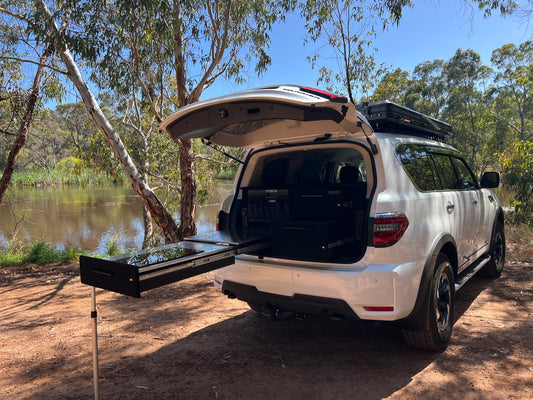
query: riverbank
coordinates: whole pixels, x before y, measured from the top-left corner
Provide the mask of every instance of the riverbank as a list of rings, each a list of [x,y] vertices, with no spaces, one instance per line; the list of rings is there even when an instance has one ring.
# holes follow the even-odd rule
[[[47,169],[42,169],[23,171],[15,171],[12,176],[10,183],[10,187],[24,187],[31,186],[36,187],[66,185],[77,185],[82,186],[91,185],[114,184],[122,184],[127,183],[127,179],[123,173],[119,173],[109,174],[103,171],[97,171],[84,168],[74,170],[57,168]]]
[[[22,171],[15,171],[12,176],[10,183],[10,187],[29,187],[27,186],[40,187],[66,185],[77,185],[81,186],[94,185],[117,184],[129,184],[128,179],[122,171],[115,172],[111,174],[103,171],[93,170],[85,168],[73,169],[54,168],[50,169],[41,168],[36,170]],[[232,181],[235,175],[235,171],[222,171],[214,175],[214,180],[228,181]]]

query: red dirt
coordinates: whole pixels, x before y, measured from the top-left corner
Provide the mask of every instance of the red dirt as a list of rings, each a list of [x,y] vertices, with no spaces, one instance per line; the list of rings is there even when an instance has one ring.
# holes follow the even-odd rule
[[[444,353],[433,353],[407,348],[395,326],[366,324],[354,321],[334,321],[315,318],[304,320],[289,319],[274,321],[251,312],[245,303],[225,298],[211,285],[212,275],[208,274],[149,291],[140,300],[97,289],[100,370],[100,399],[347,399],[533,399],[533,262],[513,259],[513,248],[508,248],[509,258],[501,278],[492,280],[474,277],[457,295],[457,318],[451,343]],[[32,266],[16,270],[5,268],[0,270],[1,315],[0,322],[0,399],[76,399],[93,397],[90,297],[91,288],[80,283],[75,263],[42,267]]]

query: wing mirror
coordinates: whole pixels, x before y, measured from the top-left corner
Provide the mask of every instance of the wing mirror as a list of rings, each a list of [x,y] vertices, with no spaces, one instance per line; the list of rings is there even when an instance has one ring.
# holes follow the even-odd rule
[[[500,178],[499,173],[490,171],[492,172],[486,172],[482,175],[481,179],[480,184],[482,188],[497,188],[499,185]]]

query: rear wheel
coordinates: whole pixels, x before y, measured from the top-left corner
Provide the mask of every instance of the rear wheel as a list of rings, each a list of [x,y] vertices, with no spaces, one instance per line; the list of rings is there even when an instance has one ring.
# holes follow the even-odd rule
[[[255,303],[247,302],[247,303],[251,310],[252,310],[257,313],[262,314],[263,312],[263,307],[260,305]]]
[[[436,266],[430,285],[429,292],[423,310],[419,317],[423,319],[420,325],[425,328],[418,330],[402,330],[403,338],[410,346],[433,351],[442,351],[446,348],[451,336],[454,320],[455,298],[455,289],[454,274],[450,263],[445,254],[440,254],[437,259]]]
[[[504,227],[502,223],[498,221],[495,231],[491,240],[490,254],[491,258],[489,262],[481,269],[480,274],[483,276],[491,278],[498,278],[501,274],[504,266],[505,258],[505,242]]]

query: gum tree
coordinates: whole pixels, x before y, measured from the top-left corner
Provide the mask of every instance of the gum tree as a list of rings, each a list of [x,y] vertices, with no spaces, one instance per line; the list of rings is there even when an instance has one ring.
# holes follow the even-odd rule
[[[490,95],[495,97],[495,105],[492,112],[509,127],[521,141],[525,141],[533,139],[533,41],[526,41],[519,45],[507,44],[493,51],[491,60],[495,70],[494,86],[490,89]]]
[[[103,42],[102,50],[93,62],[96,74],[106,79],[95,79],[101,87],[109,89],[119,96],[128,107],[122,109],[126,116],[128,125],[141,139],[145,150],[142,159],[142,169],[149,172],[152,177],[157,176],[157,171],[149,167],[157,167],[162,159],[172,161],[174,151],[171,145],[152,156],[149,149],[154,149],[153,141],[166,142],[168,137],[164,138],[153,128],[172,112],[179,108],[198,101],[204,90],[221,78],[242,81],[246,65],[253,64],[257,74],[263,73],[271,61],[267,53],[270,31],[274,23],[284,19],[284,14],[294,6],[290,1],[270,1],[258,0],[247,2],[221,0],[217,1],[140,1],[134,9],[129,1],[118,0],[113,2],[96,2],[100,8],[101,25],[89,19],[82,22],[85,30],[109,39]],[[196,198],[198,174],[195,167],[199,149],[191,139],[176,141],[179,156],[178,175],[175,180],[171,171],[167,173],[172,179],[162,183],[171,186],[179,197],[181,215],[180,236],[195,235]]]
[[[38,40],[55,46],[89,113],[109,144],[135,190],[143,200],[151,215],[160,227],[167,242],[179,241],[183,236],[195,234],[196,193],[193,142],[188,140],[178,142],[180,174],[181,224],[179,229],[169,212],[149,185],[144,170],[147,166],[135,163],[117,130],[103,112],[75,60],[75,55],[94,67],[96,72],[107,71],[98,84],[114,90],[123,84],[122,93],[127,89],[137,106],[132,108],[138,117],[129,121],[132,128],[144,134],[172,110],[197,101],[204,90],[221,76],[241,80],[245,65],[253,61],[257,73],[263,72],[270,62],[267,52],[270,28],[293,6],[292,1],[253,1],[249,2],[231,1],[139,1],[134,8],[129,1],[82,1],[50,2],[35,0],[32,7],[27,2],[25,11],[35,23],[30,27]],[[146,122],[151,120],[151,127],[145,127]]]
[[[6,148],[10,148],[4,162],[2,175],[0,179],[0,204],[9,185],[20,152],[26,142],[31,124],[38,107],[41,97],[57,97],[61,95],[62,89],[55,77],[50,71],[61,72],[55,67],[54,54],[55,48],[53,43],[32,43],[31,35],[27,34],[26,29],[32,22],[22,15],[18,14],[23,3],[11,1],[8,9],[4,2],[0,2],[0,63],[0,134],[4,136]]]

